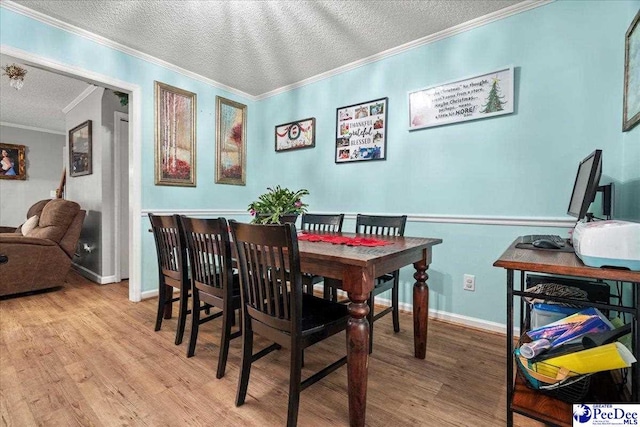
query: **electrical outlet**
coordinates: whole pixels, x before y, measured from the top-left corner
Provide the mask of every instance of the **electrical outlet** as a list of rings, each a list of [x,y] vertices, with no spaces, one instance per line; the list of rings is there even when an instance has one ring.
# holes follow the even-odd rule
[[[475,291],[475,276],[473,275],[468,274],[464,274],[463,283],[463,289],[469,291]]]

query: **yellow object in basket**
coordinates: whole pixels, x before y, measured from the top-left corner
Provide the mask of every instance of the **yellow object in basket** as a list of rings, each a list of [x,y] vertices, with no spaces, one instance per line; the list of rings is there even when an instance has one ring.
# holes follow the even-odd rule
[[[535,363],[535,370],[540,374],[551,377],[556,377],[562,368],[578,374],[585,374],[616,369],[630,367],[636,360],[632,353],[620,342],[616,342],[548,359],[543,362]]]

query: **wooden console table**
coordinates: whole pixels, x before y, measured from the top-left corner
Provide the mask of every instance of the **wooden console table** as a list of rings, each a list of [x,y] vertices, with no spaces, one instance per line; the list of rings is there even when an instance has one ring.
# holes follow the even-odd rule
[[[511,245],[493,265],[507,269],[507,346],[506,350],[507,378],[507,426],[513,426],[513,413],[515,412],[551,425],[572,426],[572,416],[571,405],[540,393],[527,387],[522,379],[515,379],[513,358],[514,344],[514,321],[513,310],[515,297],[520,297],[520,331],[524,326],[523,312],[524,308],[523,297],[538,297],[542,295],[526,292],[525,285],[526,272],[531,272],[621,282],[621,287],[626,283],[631,286],[632,301],[630,306],[622,306],[592,302],[583,302],[551,296],[542,296],[548,299],[621,312],[630,313],[633,319],[632,338],[632,346],[635,357],[640,360],[639,346],[640,342],[640,331],[638,320],[640,316],[640,273],[622,269],[586,267],[574,252],[562,252],[550,250],[539,250],[521,249],[514,247],[520,239],[516,239]],[[632,392],[631,397],[632,402],[638,403],[638,389],[640,385],[640,370],[636,362],[631,369]],[[518,288],[514,288],[515,271],[520,271],[520,284]]]

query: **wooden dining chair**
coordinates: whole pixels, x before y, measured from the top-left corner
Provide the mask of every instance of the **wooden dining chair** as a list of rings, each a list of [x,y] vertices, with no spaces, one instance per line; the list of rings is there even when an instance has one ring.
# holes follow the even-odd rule
[[[237,252],[241,286],[243,343],[240,376],[235,405],[240,406],[245,402],[252,363],[267,353],[273,346],[253,355],[253,338],[256,333],[274,342],[277,348],[282,347],[290,349],[291,360],[287,427],[294,427],[297,423],[300,392],[346,363],[346,356],[342,358],[304,380],[301,374],[304,349],[346,329],[348,314],[346,306],[302,292],[302,276],[300,270],[300,259],[296,229],[293,224],[275,225],[262,225],[242,224],[230,220],[232,236]]]
[[[376,278],[375,286],[370,295],[368,303],[370,309],[367,317],[370,327],[370,333],[369,337],[370,343],[369,352],[372,353],[373,341],[374,322],[390,312],[393,314],[393,326],[395,332],[399,332],[399,270],[394,271]],[[356,218],[356,233],[374,235],[397,236],[403,236],[406,224],[407,216],[379,216],[358,214]],[[388,290],[392,291],[391,305],[375,315],[375,296]],[[333,301],[337,301],[337,290],[341,285],[340,281],[325,282],[325,295],[329,294],[329,298]]]
[[[314,232],[341,232],[344,218],[344,214],[315,214],[303,213],[301,221],[301,228],[303,231]],[[307,293],[313,294],[313,289],[314,285],[324,281],[330,281],[321,276],[305,273],[302,274],[303,288]],[[335,286],[324,286],[324,295],[325,299],[330,299],[330,293],[332,289],[337,293]]]
[[[370,295],[368,302],[370,309],[368,316],[368,320],[370,325],[370,343],[369,352],[372,353],[373,341],[374,321],[391,312],[393,317],[393,324],[394,332],[399,332],[399,270],[396,270],[391,273],[386,274],[376,278],[375,286]],[[383,235],[388,236],[403,236],[406,224],[407,216],[378,216],[358,214],[356,218],[356,232],[363,234]],[[392,295],[391,306],[386,308],[377,314],[374,314],[375,304],[375,296],[391,289]]]
[[[179,302],[179,308],[175,344],[178,345],[182,342],[185,330],[186,318],[189,312],[188,308],[189,290],[190,286],[188,278],[187,265],[187,257],[183,234],[179,230],[178,215],[170,215],[162,216],[149,213],[149,217],[155,242],[157,256],[159,279],[159,290],[158,303],[155,327],[155,331],[160,331],[163,319],[168,319],[172,317],[173,302]],[[173,298],[173,289],[177,289],[180,293],[178,297]]]
[[[227,221],[223,218],[209,219],[189,218],[182,215],[179,219],[187,250],[190,268],[190,280],[192,300],[191,332],[187,352],[187,357],[192,357],[195,353],[195,349],[200,325],[222,316],[222,329],[216,379],[224,376],[230,341],[241,335],[241,331],[231,332],[235,317],[236,310],[240,308],[241,302],[238,276],[233,273],[230,241]],[[221,311],[201,318],[201,311],[208,312],[213,306]]]

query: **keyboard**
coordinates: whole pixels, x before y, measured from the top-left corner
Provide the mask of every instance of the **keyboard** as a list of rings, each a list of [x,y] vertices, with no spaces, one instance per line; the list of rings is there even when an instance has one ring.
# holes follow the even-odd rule
[[[561,237],[557,235],[527,235],[522,237],[521,243],[532,243],[537,240],[548,240],[553,242],[562,248],[566,245],[566,241]]]

